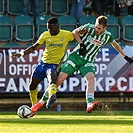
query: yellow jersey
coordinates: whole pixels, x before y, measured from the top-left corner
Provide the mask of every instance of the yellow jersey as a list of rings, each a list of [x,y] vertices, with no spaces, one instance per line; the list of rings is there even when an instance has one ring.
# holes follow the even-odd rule
[[[46,31],[42,33],[37,41],[37,43],[41,45],[45,43],[45,50],[42,57],[42,61],[45,63],[52,64],[60,64],[60,61],[61,63],[67,51],[69,41],[72,41],[74,38],[73,34],[69,31],[64,30],[60,30],[58,34],[54,36],[51,36],[50,32],[48,31]]]

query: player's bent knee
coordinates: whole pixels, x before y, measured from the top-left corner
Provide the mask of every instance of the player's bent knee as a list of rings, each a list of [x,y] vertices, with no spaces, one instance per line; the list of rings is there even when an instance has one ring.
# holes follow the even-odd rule
[[[37,87],[35,84],[29,84],[29,90],[35,90]]]

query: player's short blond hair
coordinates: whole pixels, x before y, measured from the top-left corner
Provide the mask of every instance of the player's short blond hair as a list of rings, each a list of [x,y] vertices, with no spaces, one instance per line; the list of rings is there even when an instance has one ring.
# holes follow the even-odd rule
[[[102,16],[97,17],[96,22],[96,24],[103,25],[105,28],[107,25],[108,18],[106,16],[100,15]]]

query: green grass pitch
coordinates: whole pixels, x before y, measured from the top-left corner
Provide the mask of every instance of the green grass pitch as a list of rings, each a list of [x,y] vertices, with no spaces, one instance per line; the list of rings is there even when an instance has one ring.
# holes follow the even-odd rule
[[[95,111],[92,113],[87,113],[84,111],[63,111],[59,112],[53,111],[48,111],[40,112],[38,111],[34,117],[27,119],[23,119],[19,118],[16,114],[16,112],[0,112],[0,133],[133,133],[133,111]]]

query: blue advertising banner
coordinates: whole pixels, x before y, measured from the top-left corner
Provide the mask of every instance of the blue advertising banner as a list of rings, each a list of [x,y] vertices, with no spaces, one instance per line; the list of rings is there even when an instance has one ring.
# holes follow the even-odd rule
[[[101,50],[97,56],[95,63],[96,76],[95,81],[95,88],[96,92],[118,92],[122,91],[123,92],[133,92],[133,64],[131,65],[125,61],[123,57],[111,46],[106,46],[101,49]],[[30,79],[30,75],[32,74],[32,70],[33,70],[37,63],[41,58],[44,49],[42,48],[41,48],[30,54],[23,57],[17,58],[12,58],[11,55],[14,52],[19,52],[23,50],[22,48],[16,48],[12,49],[8,48],[0,48],[0,93],[11,92],[16,92],[14,93],[21,92],[28,92],[28,86]],[[81,92],[85,91],[87,85],[83,77],[82,77],[76,72],[75,74],[68,77],[58,89],[58,91],[63,92]],[[39,87],[39,92],[44,92],[48,86],[48,82],[46,78],[39,84],[38,89]],[[129,46],[124,46],[123,50],[128,56],[133,57],[133,47]],[[65,60],[66,60],[70,53],[72,49],[68,49],[67,54]]]

